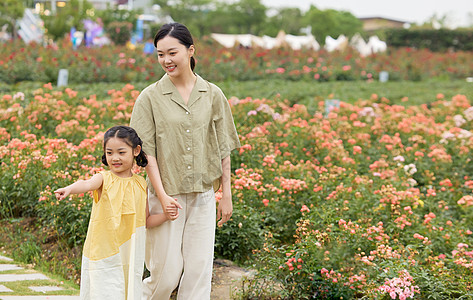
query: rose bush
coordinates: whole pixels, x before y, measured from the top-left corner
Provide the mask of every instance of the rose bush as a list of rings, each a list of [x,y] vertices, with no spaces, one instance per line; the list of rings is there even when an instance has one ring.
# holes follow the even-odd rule
[[[214,82],[230,80],[284,79],[322,82],[340,80],[369,80],[378,79],[380,71],[389,71],[389,80],[421,80],[425,78],[460,79],[470,76],[473,68],[473,52],[435,53],[425,49],[420,50],[408,48],[392,49],[386,52],[363,57],[353,50],[338,52],[280,49],[269,50],[254,48],[235,47],[230,49],[224,48],[211,39],[202,39],[196,46],[197,72],[205,78]],[[24,81],[57,82],[59,69],[69,69],[69,83],[122,82],[139,82],[156,80],[163,74],[157,59],[157,55],[144,55],[142,45],[132,49],[125,46],[105,46],[101,48],[89,48],[83,47],[73,50],[70,41],[62,40],[58,44],[45,47],[33,44],[25,45],[18,41],[2,45],[0,52],[0,82],[13,83]]]
[[[431,105],[408,106],[392,105],[388,99],[372,95],[371,99],[363,99],[353,103],[341,102],[340,107],[325,114],[325,103],[320,101],[316,114],[310,114],[305,106],[278,99],[230,98],[230,102],[242,145],[232,156],[234,213],[231,221],[216,231],[216,254],[252,265],[258,272],[245,281],[239,293],[242,298],[373,298],[384,299],[429,298],[441,299],[472,295],[473,269],[473,185],[471,155],[473,148],[473,109],[468,98],[462,94],[446,100],[441,94]],[[91,94],[81,98],[72,89],[58,89],[47,84],[31,93],[3,94],[0,103],[0,213],[2,217],[36,216],[46,226],[52,227],[72,245],[81,245],[85,238],[92,201],[90,194],[70,196],[66,201],[56,201],[53,191],[80,178],[87,178],[103,168],[101,162],[103,133],[108,127],[119,124],[128,124],[133,105],[139,93],[132,85],[126,85],[120,90],[111,90],[105,98]]]

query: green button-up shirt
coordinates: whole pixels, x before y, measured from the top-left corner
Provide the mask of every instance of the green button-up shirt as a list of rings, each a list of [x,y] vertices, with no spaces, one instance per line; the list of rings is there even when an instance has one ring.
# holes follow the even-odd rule
[[[143,149],[146,154],[156,158],[165,192],[170,196],[184,193],[197,192],[204,192],[212,188],[214,182],[222,176],[222,167],[221,160],[229,155],[233,149],[240,147],[239,139],[235,127],[229,104],[222,91],[215,85],[204,80],[198,74],[196,83],[190,95],[187,106],[168,75],[164,75],[158,82],[150,85],[141,92],[135,103],[131,117],[130,126],[135,129],[143,142]],[[155,192],[148,179],[148,186],[151,192]]]

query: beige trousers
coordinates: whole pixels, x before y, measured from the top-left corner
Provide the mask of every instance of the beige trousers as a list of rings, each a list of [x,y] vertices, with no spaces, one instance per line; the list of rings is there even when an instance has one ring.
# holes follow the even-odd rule
[[[161,225],[147,230],[146,238],[145,263],[151,275],[143,281],[143,300],[169,300],[171,293],[179,285],[177,300],[203,300],[210,299],[215,234],[216,214],[215,193],[212,189],[203,193],[191,193],[174,196],[183,207],[179,212],[179,217],[173,221],[167,221]],[[148,193],[149,201],[149,209],[151,214],[162,212],[162,207],[157,197],[153,193]]]

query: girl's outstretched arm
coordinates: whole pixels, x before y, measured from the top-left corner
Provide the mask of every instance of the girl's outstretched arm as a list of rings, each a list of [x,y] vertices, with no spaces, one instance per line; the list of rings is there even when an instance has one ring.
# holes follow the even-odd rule
[[[54,192],[58,200],[62,200],[71,194],[75,194],[84,193],[89,191],[98,190],[102,186],[103,182],[103,178],[102,174],[98,173],[91,178],[87,180],[80,180],[66,187],[58,189]]]

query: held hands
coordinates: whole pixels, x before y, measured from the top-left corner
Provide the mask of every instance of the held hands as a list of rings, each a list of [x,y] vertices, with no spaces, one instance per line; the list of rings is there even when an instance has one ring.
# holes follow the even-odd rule
[[[178,219],[179,213],[178,209],[182,209],[182,206],[178,203],[177,199],[171,197],[167,195],[164,195],[160,200],[163,210],[164,213],[167,219],[172,220]]]
[[[230,219],[232,215],[233,210],[231,194],[227,195],[223,195],[222,200],[221,198],[218,205],[217,216],[217,220],[219,220],[217,225],[220,227]]]
[[[69,187],[64,187],[66,188],[61,188],[54,191],[56,198],[56,199],[60,200],[64,200],[65,198],[71,194],[71,188]]]

